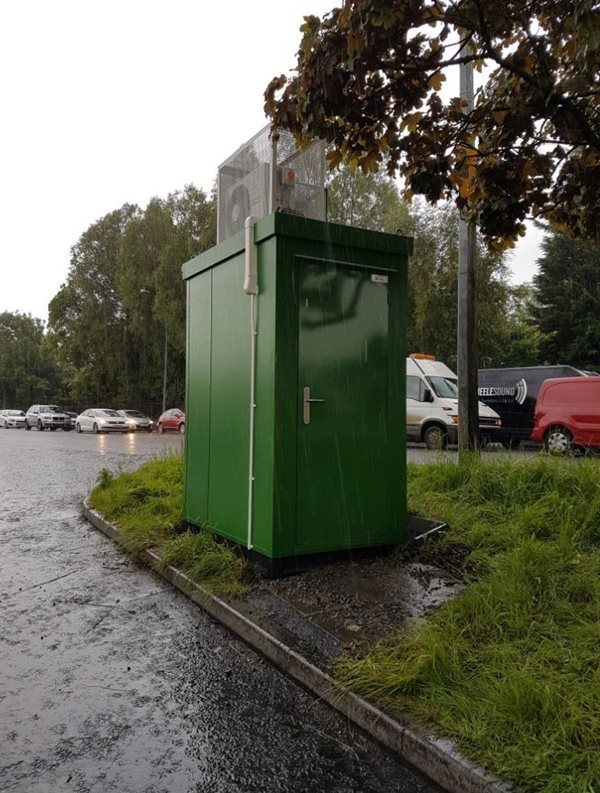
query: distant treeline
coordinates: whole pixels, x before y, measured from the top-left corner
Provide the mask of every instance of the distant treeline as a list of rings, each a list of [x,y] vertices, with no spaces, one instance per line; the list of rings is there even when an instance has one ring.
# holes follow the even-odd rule
[[[51,401],[79,408],[94,405],[138,407],[154,415],[161,409],[165,344],[168,364],[167,406],[183,406],[185,373],[185,290],[180,265],[216,243],[216,199],[190,184],[182,190],[150,201],[144,210],[129,203],[94,222],[73,246],[67,278],[49,304],[48,325],[26,314],[5,312],[0,315],[0,406],[25,408],[33,402]],[[507,254],[489,254],[482,244],[477,245],[479,364],[483,367],[561,363],[600,370],[600,249],[592,242],[573,242],[548,231],[536,276],[531,284],[511,285]],[[406,205],[395,184],[383,175],[367,175],[343,167],[329,181],[329,204],[331,221],[415,236],[415,250],[409,266],[407,352],[430,352],[454,367],[456,359],[456,302],[458,255],[458,218],[453,206]]]

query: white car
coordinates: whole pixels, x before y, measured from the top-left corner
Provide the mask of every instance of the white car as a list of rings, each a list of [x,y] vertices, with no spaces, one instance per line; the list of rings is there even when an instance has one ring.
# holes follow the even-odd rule
[[[0,411],[0,427],[7,428],[14,427],[18,428],[25,427],[26,424],[25,413],[20,410],[5,409],[5,410]]]
[[[90,431],[94,433],[107,432],[120,432],[125,433],[129,431],[129,427],[125,419],[114,410],[101,408],[95,408],[86,410],[78,416],[75,421],[75,428],[78,433],[86,431]]]

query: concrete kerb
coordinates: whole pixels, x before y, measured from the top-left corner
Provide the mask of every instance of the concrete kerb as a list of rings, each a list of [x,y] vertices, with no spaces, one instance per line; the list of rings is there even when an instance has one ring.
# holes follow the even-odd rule
[[[384,746],[420,771],[450,793],[510,793],[513,787],[463,758],[450,741],[438,739],[401,716],[393,718],[353,693],[342,689],[330,676],[252,621],[230,604],[213,595],[175,568],[169,567],[163,571],[157,569],[158,557],[153,551],[145,550],[139,556],[152,569],[254,649],[320,699],[326,702]],[[120,545],[118,531],[85,501],[82,514],[94,527]]]

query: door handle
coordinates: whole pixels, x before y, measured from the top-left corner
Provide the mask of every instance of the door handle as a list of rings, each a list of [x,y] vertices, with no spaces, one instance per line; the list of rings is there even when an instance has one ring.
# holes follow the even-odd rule
[[[322,403],[326,401],[324,399],[316,398],[311,398],[310,393],[310,387],[306,386],[303,389],[303,423],[306,425],[310,424],[310,409],[311,403]]]

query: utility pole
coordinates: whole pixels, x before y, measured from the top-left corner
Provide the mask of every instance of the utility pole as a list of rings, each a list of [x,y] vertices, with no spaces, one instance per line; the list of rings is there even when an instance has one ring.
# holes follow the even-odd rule
[[[478,383],[477,362],[476,299],[475,253],[476,241],[476,227],[474,221],[465,222],[460,218],[459,225],[459,254],[457,316],[457,372],[458,376],[459,454],[479,449]],[[473,69],[470,63],[460,65],[460,95],[465,105],[464,112],[469,115],[474,107]]]

